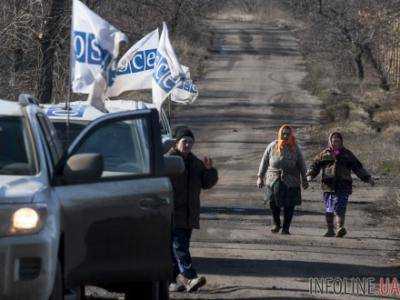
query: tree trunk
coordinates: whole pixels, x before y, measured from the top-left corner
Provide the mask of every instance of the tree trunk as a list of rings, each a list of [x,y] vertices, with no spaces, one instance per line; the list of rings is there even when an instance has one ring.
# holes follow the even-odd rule
[[[390,86],[388,77],[382,66],[376,59],[369,45],[365,45],[364,48],[365,53],[367,57],[376,71],[379,78],[381,82],[381,88],[387,91],[390,89]]]
[[[13,54],[13,59],[12,70],[10,76],[11,78],[10,83],[12,90],[14,100],[18,100],[18,72],[21,70],[23,57],[23,52],[20,41],[23,40],[20,33],[19,29],[16,24],[13,29],[14,31],[14,37],[12,42]],[[17,18],[21,9],[22,5],[21,0],[15,0],[14,5],[14,14],[15,18]]]
[[[322,14],[322,0],[319,0],[318,3],[318,13],[321,14]]]
[[[182,3],[186,0],[180,0],[175,3],[174,15],[172,19],[170,25],[171,23],[171,34],[173,35],[175,34],[177,29],[180,16],[181,12],[181,9],[184,3]]]
[[[43,103],[50,103],[52,98],[53,82],[53,70],[55,51],[55,39],[59,23],[64,12],[64,8],[65,0],[51,0],[51,5],[50,12],[44,27],[44,33],[41,44],[41,53],[42,57],[41,64],[39,72],[39,77],[38,96],[39,100]]]
[[[365,75],[363,62],[362,59],[363,53],[361,50],[354,58],[357,70],[357,73],[358,79],[362,80],[360,81],[364,80]]]

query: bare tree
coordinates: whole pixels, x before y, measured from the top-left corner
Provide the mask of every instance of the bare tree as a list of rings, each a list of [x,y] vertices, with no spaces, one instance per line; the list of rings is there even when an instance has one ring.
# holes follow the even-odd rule
[[[308,42],[310,48],[325,54],[329,54],[331,58],[336,58],[341,64],[345,64],[352,60],[358,78],[361,82],[365,77],[365,64],[368,63],[374,70],[380,81],[382,88],[389,89],[389,82],[388,75],[379,59],[378,54],[375,50],[378,37],[377,35],[384,27],[389,33],[390,29],[390,21],[399,14],[399,0],[382,1],[376,0],[300,0],[296,1],[292,0],[287,2],[293,11],[300,15],[308,22],[310,33]]]
[[[16,99],[16,95],[23,91],[38,95],[41,102],[64,101],[70,86],[69,77],[70,28],[71,0],[8,0],[0,2],[0,98]],[[132,44],[146,33],[161,25],[162,21],[166,21],[171,29],[173,40],[178,41],[178,54],[182,46],[186,47],[185,52],[194,52],[198,48],[207,47],[204,43],[206,35],[204,19],[208,11],[214,8],[216,1],[208,0],[167,0],[163,1],[149,0],[82,0],[86,5],[112,24],[127,34]],[[73,95],[73,99],[80,99],[85,96]]]
[[[55,47],[57,32],[60,26],[60,21],[64,15],[65,7],[65,0],[51,0],[51,8],[48,16],[45,20],[44,32],[43,36],[41,40],[41,51],[42,57],[39,78],[39,84],[38,97],[40,101],[44,103],[48,103],[52,101],[53,79],[53,72],[54,58],[56,49]]]
[[[12,0],[10,1],[4,1],[0,3],[0,96],[7,98],[16,99],[16,95],[22,91],[35,92],[39,58],[38,54],[40,47],[39,37],[42,30],[42,20],[46,7],[42,1],[34,0]]]

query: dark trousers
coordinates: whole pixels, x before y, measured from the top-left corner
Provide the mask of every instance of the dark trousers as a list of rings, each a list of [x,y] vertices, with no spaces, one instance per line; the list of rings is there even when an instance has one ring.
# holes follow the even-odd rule
[[[192,267],[192,260],[189,249],[190,247],[190,242],[192,231],[191,229],[174,228],[172,231],[172,252],[173,272],[174,280],[177,275],[181,274],[190,279],[196,278],[197,276],[196,270]]]
[[[283,213],[284,217],[283,224],[282,228],[285,230],[289,230],[293,216],[294,212],[295,206],[284,206],[283,209]],[[272,212],[274,224],[280,227],[281,227],[281,222],[280,218],[281,208],[280,206],[276,205],[275,201],[270,201],[270,208]]]

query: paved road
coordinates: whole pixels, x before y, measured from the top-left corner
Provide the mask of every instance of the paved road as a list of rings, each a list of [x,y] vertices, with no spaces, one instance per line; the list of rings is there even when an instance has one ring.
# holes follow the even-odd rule
[[[172,299],[288,299],[335,298],[330,295],[310,295],[309,290],[309,277],[367,277],[396,276],[399,272],[397,256],[400,238],[390,218],[379,211],[381,207],[396,207],[385,198],[388,189],[379,185],[373,189],[359,182],[348,209],[347,226],[349,233],[345,239],[321,238],[325,230],[323,209],[318,182],[303,194],[303,205],[297,210],[291,230],[292,236],[272,235],[266,226],[271,224],[270,211],[264,207],[261,192],[255,186],[257,166],[267,143],[274,139],[278,126],[284,123],[293,124],[299,131],[298,140],[308,156],[320,149],[310,144],[304,130],[308,126],[321,122],[321,104],[300,86],[307,72],[295,38],[290,30],[273,22],[266,23],[231,21],[226,16],[211,21],[214,42],[212,55],[208,61],[206,78],[200,83],[201,97],[194,105],[183,109],[177,113],[174,122],[190,125],[197,136],[194,152],[200,156],[209,155],[214,158],[220,173],[220,183],[211,191],[203,194],[201,221],[201,230],[194,232],[192,251],[198,271],[208,278],[208,285],[195,294],[174,293]],[[359,297],[347,295],[340,299],[369,299],[369,297]]]

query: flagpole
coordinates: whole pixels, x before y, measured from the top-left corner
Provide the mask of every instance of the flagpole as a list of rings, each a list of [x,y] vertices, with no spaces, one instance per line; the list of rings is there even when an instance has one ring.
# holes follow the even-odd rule
[[[171,105],[171,101],[172,103],[171,99],[171,95],[169,98],[168,105],[168,110],[169,122],[171,123],[172,114]]]
[[[69,79],[67,95],[66,104],[67,116],[66,123],[66,127],[67,145],[69,145],[70,139],[70,106],[72,90],[72,62],[74,49],[73,32],[74,9],[74,0],[72,1],[71,16],[70,37],[70,54],[69,75]]]

